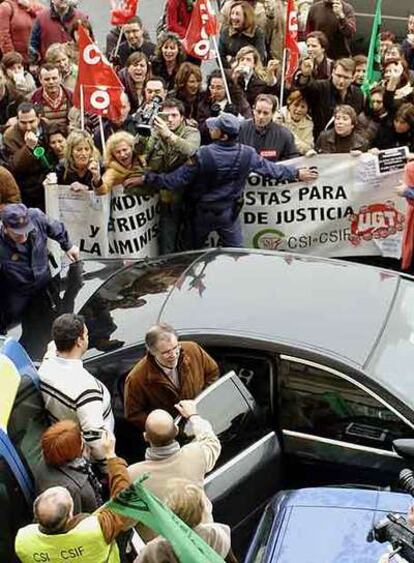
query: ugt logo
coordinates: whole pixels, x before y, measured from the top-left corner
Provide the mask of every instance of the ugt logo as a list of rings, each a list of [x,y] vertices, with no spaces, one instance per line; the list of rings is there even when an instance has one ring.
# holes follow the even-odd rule
[[[405,218],[403,214],[396,209],[393,201],[388,201],[384,203],[374,203],[361,207],[359,211],[350,216],[351,227],[350,243],[357,247],[363,241],[370,241],[373,239],[383,239],[402,231],[404,227]]]

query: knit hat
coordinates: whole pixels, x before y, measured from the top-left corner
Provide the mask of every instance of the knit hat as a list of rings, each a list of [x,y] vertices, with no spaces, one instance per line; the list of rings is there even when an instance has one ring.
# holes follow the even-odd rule
[[[414,159],[413,161],[409,161],[406,165],[404,169],[404,173],[403,180],[404,184],[409,187],[414,187]]]

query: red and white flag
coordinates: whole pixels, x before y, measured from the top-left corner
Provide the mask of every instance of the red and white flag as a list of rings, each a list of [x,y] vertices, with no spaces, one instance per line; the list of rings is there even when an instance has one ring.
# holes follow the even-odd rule
[[[288,52],[288,57],[287,66],[285,74],[285,80],[291,80],[298,67],[300,54],[299,47],[297,42],[298,38],[298,24],[296,6],[294,0],[288,0],[287,9],[285,43],[285,47]]]
[[[211,37],[217,35],[218,31],[218,25],[217,18],[212,9],[209,0],[196,0],[193,6],[191,17],[185,36],[182,42],[184,48],[187,54],[200,59],[205,60],[211,59],[216,57],[216,53],[211,44]]]
[[[73,100],[74,106],[81,109],[82,100],[81,89],[83,97],[83,111],[92,114],[103,116],[115,121],[121,114],[121,95],[124,90],[122,84],[119,79],[112,66],[101,52],[98,46],[93,42],[84,27],[79,26],[79,63],[77,80],[73,96]]]
[[[111,10],[111,25],[123,25],[130,19],[136,15],[138,0],[111,0],[112,9]]]

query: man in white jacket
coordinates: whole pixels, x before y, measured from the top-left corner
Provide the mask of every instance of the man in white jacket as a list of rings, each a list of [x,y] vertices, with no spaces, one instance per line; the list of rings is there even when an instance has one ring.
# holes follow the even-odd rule
[[[105,457],[101,451],[103,431],[105,428],[113,433],[114,421],[111,405],[111,399],[108,389],[85,369],[81,359],[88,348],[88,330],[82,316],[73,314],[63,314],[55,320],[52,326],[52,336],[54,343],[39,368],[40,386],[47,412],[52,422],[68,419],[78,422],[81,428],[85,442],[89,447],[92,461],[104,464]]]

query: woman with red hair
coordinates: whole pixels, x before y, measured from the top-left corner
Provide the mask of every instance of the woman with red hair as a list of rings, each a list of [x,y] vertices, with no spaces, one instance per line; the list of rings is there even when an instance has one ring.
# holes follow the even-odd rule
[[[83,441],[80,428],[75,422],[68,420],[63,420],[52,425],[44,432],[41,442],[43,457],[36,470],[35,475],[36,494],[38,495],[50,487],[55,486],[63,486],[70,492],[74,502],[74,513],[91,513],[102,504],[101,489],[100,483],[93,471],[91,464],[83,455]]]

